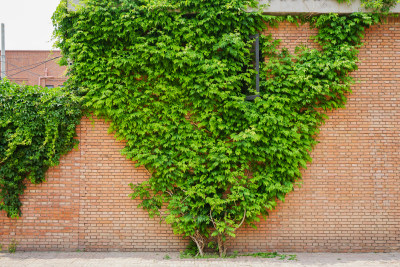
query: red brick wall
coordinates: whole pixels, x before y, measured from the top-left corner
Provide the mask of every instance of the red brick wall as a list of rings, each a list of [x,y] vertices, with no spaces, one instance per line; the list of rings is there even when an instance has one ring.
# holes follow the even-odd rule
[[[55,87],[62,85],[66,80],[65,74],[66,68],[65,66],[58,66],[58,57],[60,57],[60,51],[48,51],[46,50],[40,51],[6,50],[6,74],[7,78],[20,84],[24,83],[28,85],[39,85],[44,86],[52,85]],[[52,77],[46,78],[42,78],[47,75]]]
[[[108,124],[102,120],[96,119],[94,124],[87,118],[83,118],[77,129],[80,141],[79,148],[62,157],[60,165],[51,169],[48,173],[47,182],[39,185],[29,185],[23,197],[22,217],[17,220],[11,220],[7,218],[4,212],[0,212],[0,244],[7,245],[14,239],[18,241],[18,248],[26,250],[62,250],[73,251],[78,249],[92,251],[158,251],[177,250],[185,246],[186,242],[179,237],[173,235],[172,230],[166,224],[160,224],[158,219],[149,219],[147,213],[137,207],[139,201],[130,199],[128,195],[132,192],[128,183],[137,183],[150,177],[145,168],[135,168],[134,163],[121,155],[120,151],[124,146],[123,142],[117,142],[112,135],[107,133]]]
[[[346,107],[329,113],[330,118],[322,128],[318,138],[320,142],[312,153],[313,161],[304,172],[302,187],[289,194],[285,203],[279,205],[266,221],[261,221],[256,229],[244,228],[237,233],[237,238],[230,241],[230,250],[249,251],[278,251],[311,252],[400,251],[400,245],[400,75],[400,19],[390,19],[389,23],[373,27],[366,32],[366,45],[361,49],[359,69],[353,76],[361,82],[354,85]],[[123,144],[107,133],[108,124],[96,118],[94,125],[85,117],[78,128],[80,148],[64,156],[59,166],[49,171],[47,183],[39,185],[29,185],[23,200],[23,218],[12,221],[6,218],[4,212],[0,214],[0,244],[7,245],[14,237],[19,243],[18,249],[31,250],[53,250],[126,251],[174,251],[183,249],[187,241],[173,235],[168,225],[158,223],[158,219],[149,219],[147,213],[136,207],[138,203],[127,196],[131,191],[128,185],[148,178],[149,174],[144,168],[135,168],[133,163],[119,154]],[[302,42],[309,42],[308,37],[312,32],[305,26],[299,28],[284,22],[279,28],[270,30],[274,36],[284,39],[283,44],[292,48]]]

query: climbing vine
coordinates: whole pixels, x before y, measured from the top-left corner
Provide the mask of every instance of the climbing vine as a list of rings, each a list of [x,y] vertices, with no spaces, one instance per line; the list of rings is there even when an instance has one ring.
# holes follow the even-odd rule
[[[127,140],[123,154],[149,170],[151,177],[147,182],[131,185],[133,192],[131,196],[142,200],[140,206],[147,210],[151,216],[160,216],[171,225],[175,233],[189,237],[195,242],[201,255],[209,240],[214,237],[221,257],[226,253],[226,238],[235,236],[235,231],[245,223],[252,226],[276,206],[278,200],[284,201],[285,195],[293,190],[295,182],[301,179],[301,168],[311,161],[310,152],[315,144],[319,127],[326,118],[324,111],[344,107],[353,80],[348,74],[357,69],[357,54],[365,28],[379,21],[379,15],[355,14],[344,16],[329,14],[308,18],[307,22],[319,31],[313,39],[319,46],[318,50],[300,46],[293,55],[287,49],[279,47],[279,41],[267,35],[260,35],[262,61],[260,65],[260,96],[253,101],[245,101],[246,95],[255,94],[252,40],[250,36],[267,30],[278,22],[292,17],[279,17],[264,15],[260,12],[246,12],[250,7],[257,11],[257,0],[209,0],[163,1],[145,0],[131,1],[121,0],[103,1],[87,0],[84,7],[74,12],[68,12],[64,1],[54,15],[55,31],[65,62],[69,60],[74,63],[69,69],[68,87],[74,90],[81,96],[86,109],[111,121],[111,129],[118,138]]]
[[[376,12],[384,13],[388,13],[390,10],[392,8],[397,4],[399,3],[399,0],[361,0],[361,4],[367,9],[370,9]]]
[[[397,4],[400,2],[399,0],[361,0],[361,6],[374,12],[388,14],[391,9],[392,8]],[[353,3],[353,0],[337,0],[338,3],[344,3],[351,4],[352,1]]]
[[[4,79],[0,83],[0,210],[5,210],[9,217],[15,218],[21,215],[21,202],[19,198],[25,189],[24,178],[35,184],[43,182],[45,178],[45,173],[49,167],[57,165],[61,155],[66,154],[78,143],[75,139],[75,126],[79,123],[81,116],[81,110],[78,98],[71,93],[62,88],[44,88],[36,86],[22,86]]]

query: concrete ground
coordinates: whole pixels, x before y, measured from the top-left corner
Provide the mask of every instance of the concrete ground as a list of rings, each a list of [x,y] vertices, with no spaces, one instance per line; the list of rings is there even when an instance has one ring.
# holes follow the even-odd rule
[[[197,266],[216,266],[220,267],[249,266],[294,266],[360,266],[364,267],[387,266],[400,267],[400,252],[390,253],[288,253],[284,253],[287,255],[296,255],[296,260],[287,260],[281,260],[277,258],[269,259],[249,257],[242,257],[223,259],[180,259],[179,253],[172,253],[158,252],[150,253],[128,252],[67,252],[18,252],[14,254],[0,253],[0,267],[25,266],[36,266],[40,267],[51,266],[61,267],[88,266],[103,266],[107,267],[116,266],[184,266],[192,267]]]

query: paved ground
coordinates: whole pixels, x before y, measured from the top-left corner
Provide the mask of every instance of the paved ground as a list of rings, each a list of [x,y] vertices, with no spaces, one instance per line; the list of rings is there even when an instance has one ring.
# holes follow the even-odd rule
[[[273,267],[278,266],[333,266],[337,267],[342,266],[363,266],[361,267],[383,266],[400,267],[400,252],[392,253],[351,253],[347,254],[339,253],[285,253],[291,255],[295,254],[297,259],[293,260],[266,259],[249,257],[239,257],[232,259],[180,259],[178,253],[128,253],[112,252],[102,253],[80,252],[18,252],[14,254],[3,253],[0,253],[0,267],[25,266],[36,266],[40,267],[51,266],[61,267],[88,266],[103,266],[107,267],[116,266],[184,266],[192,267],[197,266],[216,266],[220,267],[249,266],[269,266]]]

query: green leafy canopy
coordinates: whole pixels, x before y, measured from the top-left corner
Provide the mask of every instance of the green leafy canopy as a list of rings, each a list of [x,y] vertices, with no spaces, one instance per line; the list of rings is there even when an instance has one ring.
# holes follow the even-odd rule
[[[361,5],[367,9],[371,10],[374,12],[382,13],[387,14],[389,13],[390,9],[400,2],[399,0],[361,0]],[[341,3],[345,2],[349,4],[354,1],[350,0],[337,0],[337,2]]]
[[[325,121],[324,111],[343,107],[352,82],[348,74],[357,69],[357,55],[364,29],[378,20],[376,15],[354,14],[347,16],[332,14],[316,16],[307,21],[319,31],[314,39],[321,49],[298,47],[293,55],[286,49],[279,49],[279,41],[264,35],[260,36],[262,60],[260,67],[260,97],[253,102],[245,101],[246,94],[254,94],[254,75],[251,35],[260,32],[284,19],[295,19],[264,15],[260,12],[247,12],[250,7],[257,11],[257,2],[252,0],[205,0],[167,1],[145,0],[133,1],[121,0],[103,1],[87,0],[85,7],[75,12],[67,12],[65,4],[61,4],[54,16],[58,45],[62,50],[65,60],[71,60],[68,85],[82,97],[85,108],[96,115],[111,120],[111,129],[118,138],[127,140],[123,154],[149,170],[152,176],[148,181],[132,185],[132,198],[140,197],[141,205],[151,216],[160,215],[173,227],[175,233],[191,237],[201,249],[209,236],[217,236],[220,253],[224,253],[224,242],[228,236],[235,237],[235,230],[245,222],[252,225],[277,205],[277,200],[283,200],[301,177],[300,169],[311,161],[310,152],[315,144],[319,126]]]
[[[4,79],[0,81],[0,210],[5,210],[8,216],[14,218],[21,215],[21,202],[19,198],[25,188],[24,181],[25,177],[31,182],[36,184],[44,181],[46,172],[50,166],[54,166],[58,164],[60,156],[70,151],[77,142],[74,138],[76,125],[80,122],[81,114],[81,109],[78,98],[72,93],[62,88],[44,88],[36,86],[22,86]]]

